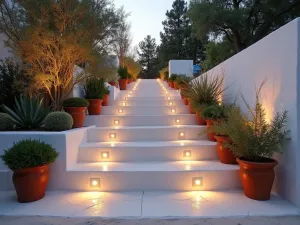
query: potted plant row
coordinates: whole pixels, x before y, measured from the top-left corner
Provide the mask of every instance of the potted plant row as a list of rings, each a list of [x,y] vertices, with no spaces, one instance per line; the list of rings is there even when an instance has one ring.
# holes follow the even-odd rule
[[[118,74],[120,78],[119,80],[119,84],[120,90],[125,90],[127,89],[127,85],[128,73],[127,67],[122,67],[120,66],[118,70]]]
[[[89,106],[89,102],[86,99],[75,97],[71,98],[69,98],[64,100],[63,105],[64,110],[72,116],[73,120],[73,128],[78,128],[83,127],[83,125],[85,117],[85,112],[88,106]]]

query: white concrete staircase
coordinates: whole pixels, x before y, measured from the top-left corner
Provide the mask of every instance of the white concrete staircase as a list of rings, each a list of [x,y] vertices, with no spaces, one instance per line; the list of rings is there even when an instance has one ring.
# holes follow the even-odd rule
[[[156,80],[141,80],[135,84],[127,91],[122,91],[117,101],[112,105],[104,108],[101,116],[87,116],[88,124],[94,123],[96,127],[88,128],[86,142],[81,144],[78,151],[77,162],[68,168],[68,176],[74,176],[74,180],[79,180],[83,182],[73,182],[69,189],[83,191],[99,190],[104,191],[156,191],[160,190],[169,191],[215,190],[234,189],[241,187],[238,175],[238,167],[234,165],[224,165],[217,160],[216,143],[208,141],[205,135],[199,136],[200,131],[206,127],[196,125],[195,116],[188,113],[188,108],[183,104],[178,91],[172,90],[166,84]],[[98,185],[91,184],[95,180]]]

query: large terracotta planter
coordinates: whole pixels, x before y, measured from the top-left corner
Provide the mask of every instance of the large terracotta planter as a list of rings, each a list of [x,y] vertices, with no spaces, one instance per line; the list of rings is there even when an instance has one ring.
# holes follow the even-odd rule
[[[236,157],[230,149],[225,147],[224,145],[230,141],[230,138],[227,136],[223,136],[215,135],[214,137],[217,141],[217,150],[220,162],[221,162],[224,164],[237,164]]]
[[[173,83],[171,80],[171,88],[173,88],[174,90],[175,86],[174,81]]]
[[[189,102],[187,98],[185,97],[184,96],[183,101],[185,105],[189,105]]]
[[[206,125],[206,124],[205,120],[201,117],[201,112],[197,111],[199,112],[196,112],[196,118],[197,124],[203,126],[201,125]]]
[[[64,107],[64,110],[72,116],[73,120],[73,128],[78,128],[83,127],[85,117],[85,113],[86,107]]]
[[[209,140],[215,142],[216,140],[214,136],[216,135],[212,132],[209,132],[207,135]],[[205,120],[207,127],[207,129],[210,129],[212,126],[214,121],[212,120]]]
[[[101,99],[86,99],[89,101],[89,105],[88,110],[89,115],[100,115],[101,113],[102,108],[102,104],[103,100]]]
[[[24,203],[36,201],[42,199],[45,195],[46,189],[48,184],[49,176],[49,165],[45,165],[37,167],[21,169],[19,170],[15,170],[13,174],[13,183],[17,194],[18,200],[19,202]]]
[[[275,160],[266,158],[266,162],[262,162],[260,163],[247,161],[239,157],[237,160],[240,166],[240,177],[244,190],[244,194],[251,199],[264,201],[265,200],[269,200],[275,176],[274,167],[279,163]]]
[[[171,87],[172,86],[171,83],[173,82],[169,81],[168,82],[168,86]]]
[[[108,106],[109,96],[109,94],[105,94],[103,98],[102,106],[103,105],[104,106]]]
[[[120,78],[119,83],[120,90],[126,90],[127,86],[127,79],[121,79]]]
[[[118,88],[118,82],[110,81],[111,82],[107,82],[112,86],[116,86],[114,87]]]

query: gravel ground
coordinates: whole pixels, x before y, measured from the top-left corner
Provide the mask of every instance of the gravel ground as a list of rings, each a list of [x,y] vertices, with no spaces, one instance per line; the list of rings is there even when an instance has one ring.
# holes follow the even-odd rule
[[[0,216],[0,225],[300,225],[300,216],[294,217],[291,216],[287,217],[258,217],[236,218],[230,218],[208,219],[131,219],[105,219],[91,218],[87,219],[81,218],[68,218],[46,217],[14,217]]]

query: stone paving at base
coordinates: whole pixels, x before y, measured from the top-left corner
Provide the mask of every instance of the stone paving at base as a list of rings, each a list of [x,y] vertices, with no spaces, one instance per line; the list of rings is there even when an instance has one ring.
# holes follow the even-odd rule
[[[235,218],[204,219],[143,219],[135,220],[125,219],[95,219],[73,218],[66,218],[44,217],[14,217],[0,216],[0,225],[300,225],[300,217],[295,216],[283,217],[257,217]]]

